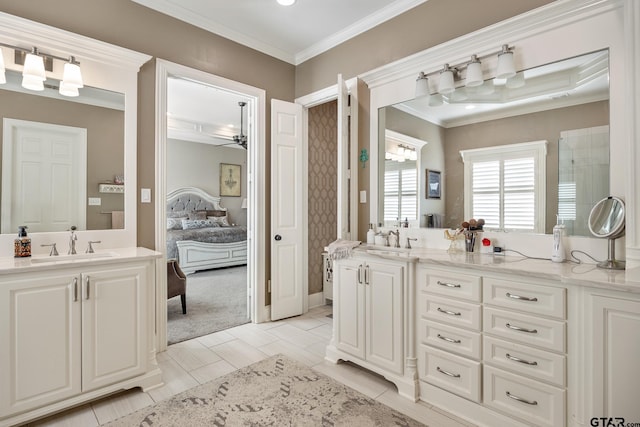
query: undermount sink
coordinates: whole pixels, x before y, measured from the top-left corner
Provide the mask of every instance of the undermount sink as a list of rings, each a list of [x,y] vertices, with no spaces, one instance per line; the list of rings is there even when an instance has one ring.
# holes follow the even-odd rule
[[[31,260],[32,263],[39,263],[62,262],[66,262],[78,260],[83,260],[105,258],[109,258],[117,256],[117,254],[113,252],[97,252],[93,253],[83,253],[71,255],[45,256],[32,257]]]
[[[368,249],[367,253],[378,256],[384,258],[393,260],[414,261],[418,259],[418,257],[411,254],[410,249],[400,248],[385,247],[380,249]]]

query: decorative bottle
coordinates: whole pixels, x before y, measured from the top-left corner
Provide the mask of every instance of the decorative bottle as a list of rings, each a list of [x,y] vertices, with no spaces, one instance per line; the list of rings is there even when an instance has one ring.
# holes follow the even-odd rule
[[[375,233],[372,222],[369,225],[369,229],[367,233],[367,244],[374,244],[375,242]]]
[[[27,235],[27,231],[26,233],[27,226],[19,226],[18,238],[14,239],[14,257],[31,257],[31,239]]]

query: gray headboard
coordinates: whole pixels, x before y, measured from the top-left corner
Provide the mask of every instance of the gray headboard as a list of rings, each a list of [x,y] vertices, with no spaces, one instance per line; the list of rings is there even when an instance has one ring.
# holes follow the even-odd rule
[[[198,188],[194,187],[183,187],[170,192],[167,196],[167,213],[183,211],[212,210],[228,210],[221,206],[220,203],[221,198],[217,196],[213,196]]]

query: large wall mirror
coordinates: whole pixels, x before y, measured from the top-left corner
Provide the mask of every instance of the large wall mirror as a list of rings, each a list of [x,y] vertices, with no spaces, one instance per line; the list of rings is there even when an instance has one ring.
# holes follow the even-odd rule
[[[67,232],[73,224],[78,228],[81,245],[85,245],[87,240],[101,240],[100,248],[113,248],[135,246],[137,242],[136,200],[137,178],[137,119],[138,71],[151,57],[147,55],[25,19],[0,12],[0,40],[3,44],[2,53],[6,69],[6,83],[0,85],[2,141],[1,179],[0,256],[12,255],[12,242],[16,235],[17,225],[27,225],[34,244],[34,254],[47,252],[40,244],[57,243],[62,250],[68,239]],[[46,75],[43,90],[26,90],[22,88],[23,64],[17,60],[12,47],[31,50],[34,46],[42,54],[56,57]],[[63,76],[64,59],[71,56],[79,63],[84,84],[76,97],[59,96],[57,89]]]
[[[19,225],[26,225],[30,232],[52,232],[68,230],[74,224],[78,230],[103,230],[124,228],[124,119],[125,111],[124,94],[103,89],[85,86],[78,97],[65,97],[58,94],[59,80],[47,79],[44,91],[38,92],[22,89],[20,72],[7,70],[6,83],[0,86],[0,95],[3,101],[0,105],[2,148],[1,176],[2,181],[0,229],[2,233],[14,233]]]
[[[513,81],[492,79],[475,88],[459,88],[448,96],[434,94],[382,107],[378,110],[377,221],[387,226],[396,226],[406,220],[418,227],[454,228],[473,216],[483,216],[488,229],[549,234],[559,215],[571,235],[590,236],[587,221],[593,203],[609,195],[609,51],[604,49],[521,71]],[[541,160],[527,161],[534,146],[542,155]]]

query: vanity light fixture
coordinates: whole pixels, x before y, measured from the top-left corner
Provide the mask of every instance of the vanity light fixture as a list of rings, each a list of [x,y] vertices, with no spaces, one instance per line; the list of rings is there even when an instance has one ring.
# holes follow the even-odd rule
[[[83,88],[83,83],[81,71],[79,65],[74,56],[66,58],[40,52],[38,48],[33,46],[31,50],[3,43],[0,42],[0,46],[6,47],[14,50],[15,63],[23,66],[22,77],[22,86],[27,89],[31,90],[40,91],[44,90],[44,83],[47,77],[46,71],[52,71],[54,59],[64,61],[63,77],[59,87],[59,94],[66,96],[79,96],[79,88]],[[4,60],[0,51],[1,62],[0,65],[0,84],[6,83]]]
[[[468,88],[477,88],[478,93],[485,92],[492,92],[492,84],[486,88],[484,87],[487,82],[484,78],[482,67],[481,59],[487,58],[491,56],[498,56],[498,61],[495,78],[504,79],[508,79],[516,76],[514,61],[513,48],[506,44],[501,47],[501,50],[482,56],[472,55],[470,61],[454,65],[445,64],[441,70],[428,73],[421,71],[416,81],[415,96],[420,97],[430,95],[428,81],[428,76],[434,74],[439,73],[439,77],[437,94],[448,96],[456,91],[456,81],[464,71],[465,86]],[[513,85],[520,85],[524,84],[524,80],[513,81]],[[458,100],[465,96],[457,96]],[[438,105],[438,100],[433,102]],[[431,102],[432,95],[428,103],[432,103]]]

